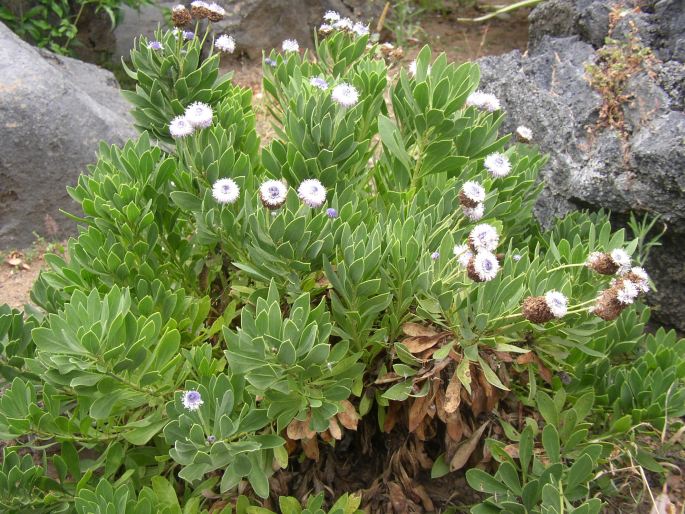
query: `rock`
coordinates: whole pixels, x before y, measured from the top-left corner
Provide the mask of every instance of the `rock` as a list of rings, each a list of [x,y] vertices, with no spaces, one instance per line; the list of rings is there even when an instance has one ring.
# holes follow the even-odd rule
[[[609,11],[600,9],[602,2],[582,0],[552,0],[542,3],[531,14],[529,53],[516,52],[481,59],[481,88],[498,96],[508,116],[503,129],[509,131],[522,124],[532,128],[535,143],[551,158],[540,176],[546,185],[534,212],[543,225],[548,226],[557,218],[579,208],[610,209],[618,225],[625,225],[630,212],[658,214],[668,228],[663,246],[653,249],[647,265],[658,289],[648,298],[659,321],[685,331],[685,267],[682,263],[682,250],[685,246],[685,117],[683,110],[685,84],[685,67],[678,61],[679,37],[676,33],[681,13],[672,6],[681,3],[662,0],[643,12],[624,11],[610,36],[625,40],[635,29],[643,44],[650,45],[658,57],[670,56],[664,63],[652,59],[644,69],[637,68],[626,82],[623,93],[627,99],[620,106],[624,120],[623,128],[606,127],[598,123],[604,99],[589,83],[586,65],[600,62],[595,49],[603,43],[604,17]]]
[[[139,10],[123,5],[121,9],[121,19],[114,30],[114,39],[113,48],[111,48],[114,60],[117,61],[122,57],[128,60],[130,57],[130,51],[133,47],[134,39],[142,35],[150,39],[154,39],[154,33],[157,28],[161,26],[166,26],[164,15],[165,9],[170,9],[181,2],[177,1],[157,1],[157,2],[141,6]]]
[[[89,163],[93,163],[99,142],[122,143],[136,133],[127,112],[129,107],[120,95],[116,81],[111,73],[95,66],[37,49],[20,40],[4,24],[0,23],[0,99],[0,248],[25,247],[35,240],[34,232],[50,238],[62,237],[75,230],[74,223],[59,213],[60,208],[73,212],[75,206],[66,192],[66,185],[73,185]]]
[[[658,29],[658,40],[657,46],[659,57],[663,60],[675,60],[682,63],[685,62],[685,0],[658,0],[654,7],[654,12]]]
[[[607,2],[601,1],[595,1],[587,8],[579,14],[577,21],[577,31],[584,41],[588,42],[596,48],[603,45],[608,34],[610,13],[611,9]]]

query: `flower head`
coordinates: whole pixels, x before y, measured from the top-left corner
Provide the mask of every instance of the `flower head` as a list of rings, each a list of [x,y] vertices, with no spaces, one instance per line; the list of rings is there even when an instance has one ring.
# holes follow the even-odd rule
[[[473,201],[478,202],[483,202],[485,199],[485,191],[483,187],[479,183],[472,181],[467,181],[462,185],[462,190],[467,197]]]
[[[194,39],[195,35],[194,32],[190,31],[183,31],[182,33],[184,40],[190,40]]]
[[[462,267],[466,268],[473,257],[473,253],[466,244],[461,244],[459,245],[455,245],[453,252],[458,262]]]
[[[298,188],[298,195],[303,202],[310,207],[315,208],[322,206],[326,200],[326,189],[320,181],[316,179],[307,179],[302,182]]]
[[[495,250],[499,243],[499,236],[495,228],[491,225],[484,223],[475,226],[471,231],[468,238],[469,247],[474,251],[478,251],[485,250],[490,252]]]
[[[215,441],[216,443],[216,436],[212,435],[208,435],[206,439],[206,440],[208,444],[213,444]]]
[[[519,261],[522,259],[522,255],[518,254],[514,254],[512,257],[514,261],[518,262]]]
[[[286,185],[282,181],[276,180],[266,180],[259,188],[259,196],[263,205],[269,209],[279,209],[285,202],[287,197],[288,189]]]
[[[197,411],[204,402],[199,392],[195,390],[184,391],[182,398],[182,402],[185,408],[191,411]]]
[[[224,8],[214,2],[207,6],[209,13],[207,16],[210,21],[216,22],[220,21],[224,18],[225,14]]]
[[[212,194],[216,201],[221,204],[232,204],[238,199],[240,192],[239,186],[237,185],[235,181],[229,178],[224,178],[216,181],[213,185],[212,190]]]
[[[611,259],[618,267],[618,274],[624,274],[630,271],[631,267],[631,259],[629,255],[622,249],[615,249],[610,252]]]
[[[338,218],[339,214],[338,211],[334,208],[329,208],[326,210],[326,214],[329,218],[333,219]]]
[[[353,25],[352,30],[356,35],[361,37],[362,36],[369,35],[370,31],[368,26],[360,22],[358,22]]]
[[[202,102],[194,102],[187,107],[185,113],[186,119],[196,128],[204,128],[209,127],[212,123],[213,112],[211,107],[207,104]]]
[[[556,318],[561,318],[566,315],[568,308],[568,302],[567,297],[560,292],[553,290],[547,292],[544,296],[546,304],[552,314]]]
[[[328,84],[324,78],[320,77],[312,77],[310,80],[310,85],[320,89],[325,90],[328,88]]]
[[[478,221],[483,218],[484,212],[484,203],[479,203],[474,207],[467,207],[462,204],[462,209],[465,215],[472,221]]]
[[[345,30],[350,31],[352,30],[354,26],[354,22],[349,18],[341,18],[333,23],[334,28],[341,30]]]
[[[641,267],[634,267],[623,277],[628,280],[634,283],[641,292],[646,293],[650,291],[649,282],[649,277],[646,271]]]
[[[213,13],[210,9],[210,4],[202,0],[195,0],[191,2],[191,8],[190,12],[195,18],[200,19],[208,18]]]
[[[431,254],[431,259],[434,261],[438,260],[440,256],[440,253],[437,251],[436,251]]]
[[[519,141],[524,143],[528,143],[532,140],[533,136],[532,130],[526,126],[520,125],[522,126],[517,127],[515,132],[516,136]]]
[[[163,46],[159,41],[150,41],[147,46],[148,49],[157,50],[163,50],[164,47]]]
[[[338,21],[342,18],[338,12],[331,10],[329,10],[324,13],[323,19],[329,23],[333,23]]]
[[[469,264],[467,268],[468,275],[472,280],[480,282],[489,281],[495,278],[500,268],[499,262],[496,256],[487,250],[482,250],[477,252]]]
[[[497,111],[501,109],[500,103],[496,96],[492,94],[481,92],[483,91],[475,91],[468,96],[466,102],[467,107],[474,107],[491,112]]]
[[[275,60],[268,57],[267,56],[264,60],[264,63],[272,67],[274,67],[278,64],[277,63]]]
[[[633,282],[629,280],[622,280],[621,283],[616,292],[616,300],[622,304],[627,305],[632,304],[637,297],[639,295],[640,291],[637,285]]]
[[[334,30],[333,26],[327,23],[324,23],[319,27],[318,31],[321,35],[325,35],[329,34]]]
[[[358,102],[359,94],[355,87],[346,83],[341,83],[333,88],[331,98],[337,103],[343,107],[349,107],[353,106]]]
[[[190,13],[184,5],[179,4],[173,7],[171,13],[172,23],[177,27],[183,26],[189,23],[193,19]]]
[[[503,154],[495,152],[487,156],[484,161],[484,166],[491,175],[496,178],[501,178],[507,176],[511,171],[511,165],[507,157]]]
[[[216,39],[214,43],[215,48],[222,52],[229,53],[234,53],[236,46],[235,41],[233,37],[225,34],[223,34]]]
[[[194,132],[194,127],[185,116],[176,116],[171,122],[169,126],[169,132],[173,138],[179,138],[187,136]]]
[[[591,252],[587,258],[585,264],[587,267],[600,274],[605,275],[614,275],[619,269],[619,265],[615,263],[610,254],[601,252]]]
[[[285,39],[282,44],[282,48],[283,52],[299,52],[299,43],[294,39]]]

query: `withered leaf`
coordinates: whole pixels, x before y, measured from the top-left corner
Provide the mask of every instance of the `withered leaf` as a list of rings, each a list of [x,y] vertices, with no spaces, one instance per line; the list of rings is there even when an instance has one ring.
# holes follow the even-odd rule
[[[537,365],[540,375],[547,383],[551,383],[553,376],[552,372],[547,368],[539,357],[536,353],[531,351],[525,354],[520,355],[515,361],[519,364],[527,364],[534,363]]]
[[[450,471],[458,470],[464,467],[477,447],[481,437],[490,422],[486,421],[476,430],[466,442],[459,447],[450,462]]]
[[[458,377],[454,374],[450,380],[445,391],[444,409],[448,414],[454,412],[458,409],[461,402],[461,383]]]
[[[459,411],[457,411],[447,415],[447,420],[446,425],[449,438],[456,442],[458,442],[462,439],[464,430],[462,419]]]
[[[360,419],[360,417],[355,408],[353,404],[347,400],[343,400],[341,403],[344,409],[343,411],[337,414],[338,421],[346,428],[350,430],[357,430],[357,426]]]
[[[417,354],[435,346],[442,337],[443,336],[435,336],[433,337],[411,337],[405,338],[402,342],[412,354]]]
[[[303,421],[293,419],[289,424],[286,430],[286,433],[289,438],[293,440],[308,439],[314,438],[316,436],[316,432],[309,428],[310,418],[309,416]]]
[[[329,419],[329,428],[328,430],[333,438],[337,440],[342,440],[342,431],[335,416]]]
[[[433,401],[428,394],[426,396],[415,398],[410,408],[408,427],[409,432],[414,432],[423,420],[427,413],[428,405]]]
[[[405,335],[413,337],[430,337],[435,336],[440,333],[431,327],[415,323],[406,323],[402,325],[402,329]]]
[[[319,457],[319,452],[318,441],[316,437],[309,439],[303,439],[302,442],[303,451],[307,457],[313,460],[318,461]]]

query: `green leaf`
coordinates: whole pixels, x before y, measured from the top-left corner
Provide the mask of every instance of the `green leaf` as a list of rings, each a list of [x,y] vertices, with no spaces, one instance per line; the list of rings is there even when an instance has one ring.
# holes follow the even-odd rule
[[[466,471],[466,479],[470,487],[478,491],[493,494],[506,494],[508,491],[508,487],[496,478],[486,472],[476,468],[473,468]]]
[[[559,436],[556,428],[552,425],[546,425],[543,430],[542,437],[543,446],[552,464],[559,463],[561,458],[560,453],[560,445]]]
[[[431,469],[431,478],[433,479],[442,477],[449,473],[450,471],[448,462],[445,459],[445,453],[441,453],[435,460]]]

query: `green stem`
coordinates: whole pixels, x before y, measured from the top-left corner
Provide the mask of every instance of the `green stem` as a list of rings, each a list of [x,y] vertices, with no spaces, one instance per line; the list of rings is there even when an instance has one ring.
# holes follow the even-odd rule
[[[574,264],[566,264],[558,266],[558,267],[547,270],[548,274],[549,273],[563,269],[569,268],[580,267],[586,266],[586,263],[578,263]]]
[[[506,6],[496,11],[480,17],[474,18],[457,18],[457,21],[462,22],[477,23],[489,20],[498,16],[521,8],[535,6],[543,0],[524,0],[519,2]]]

